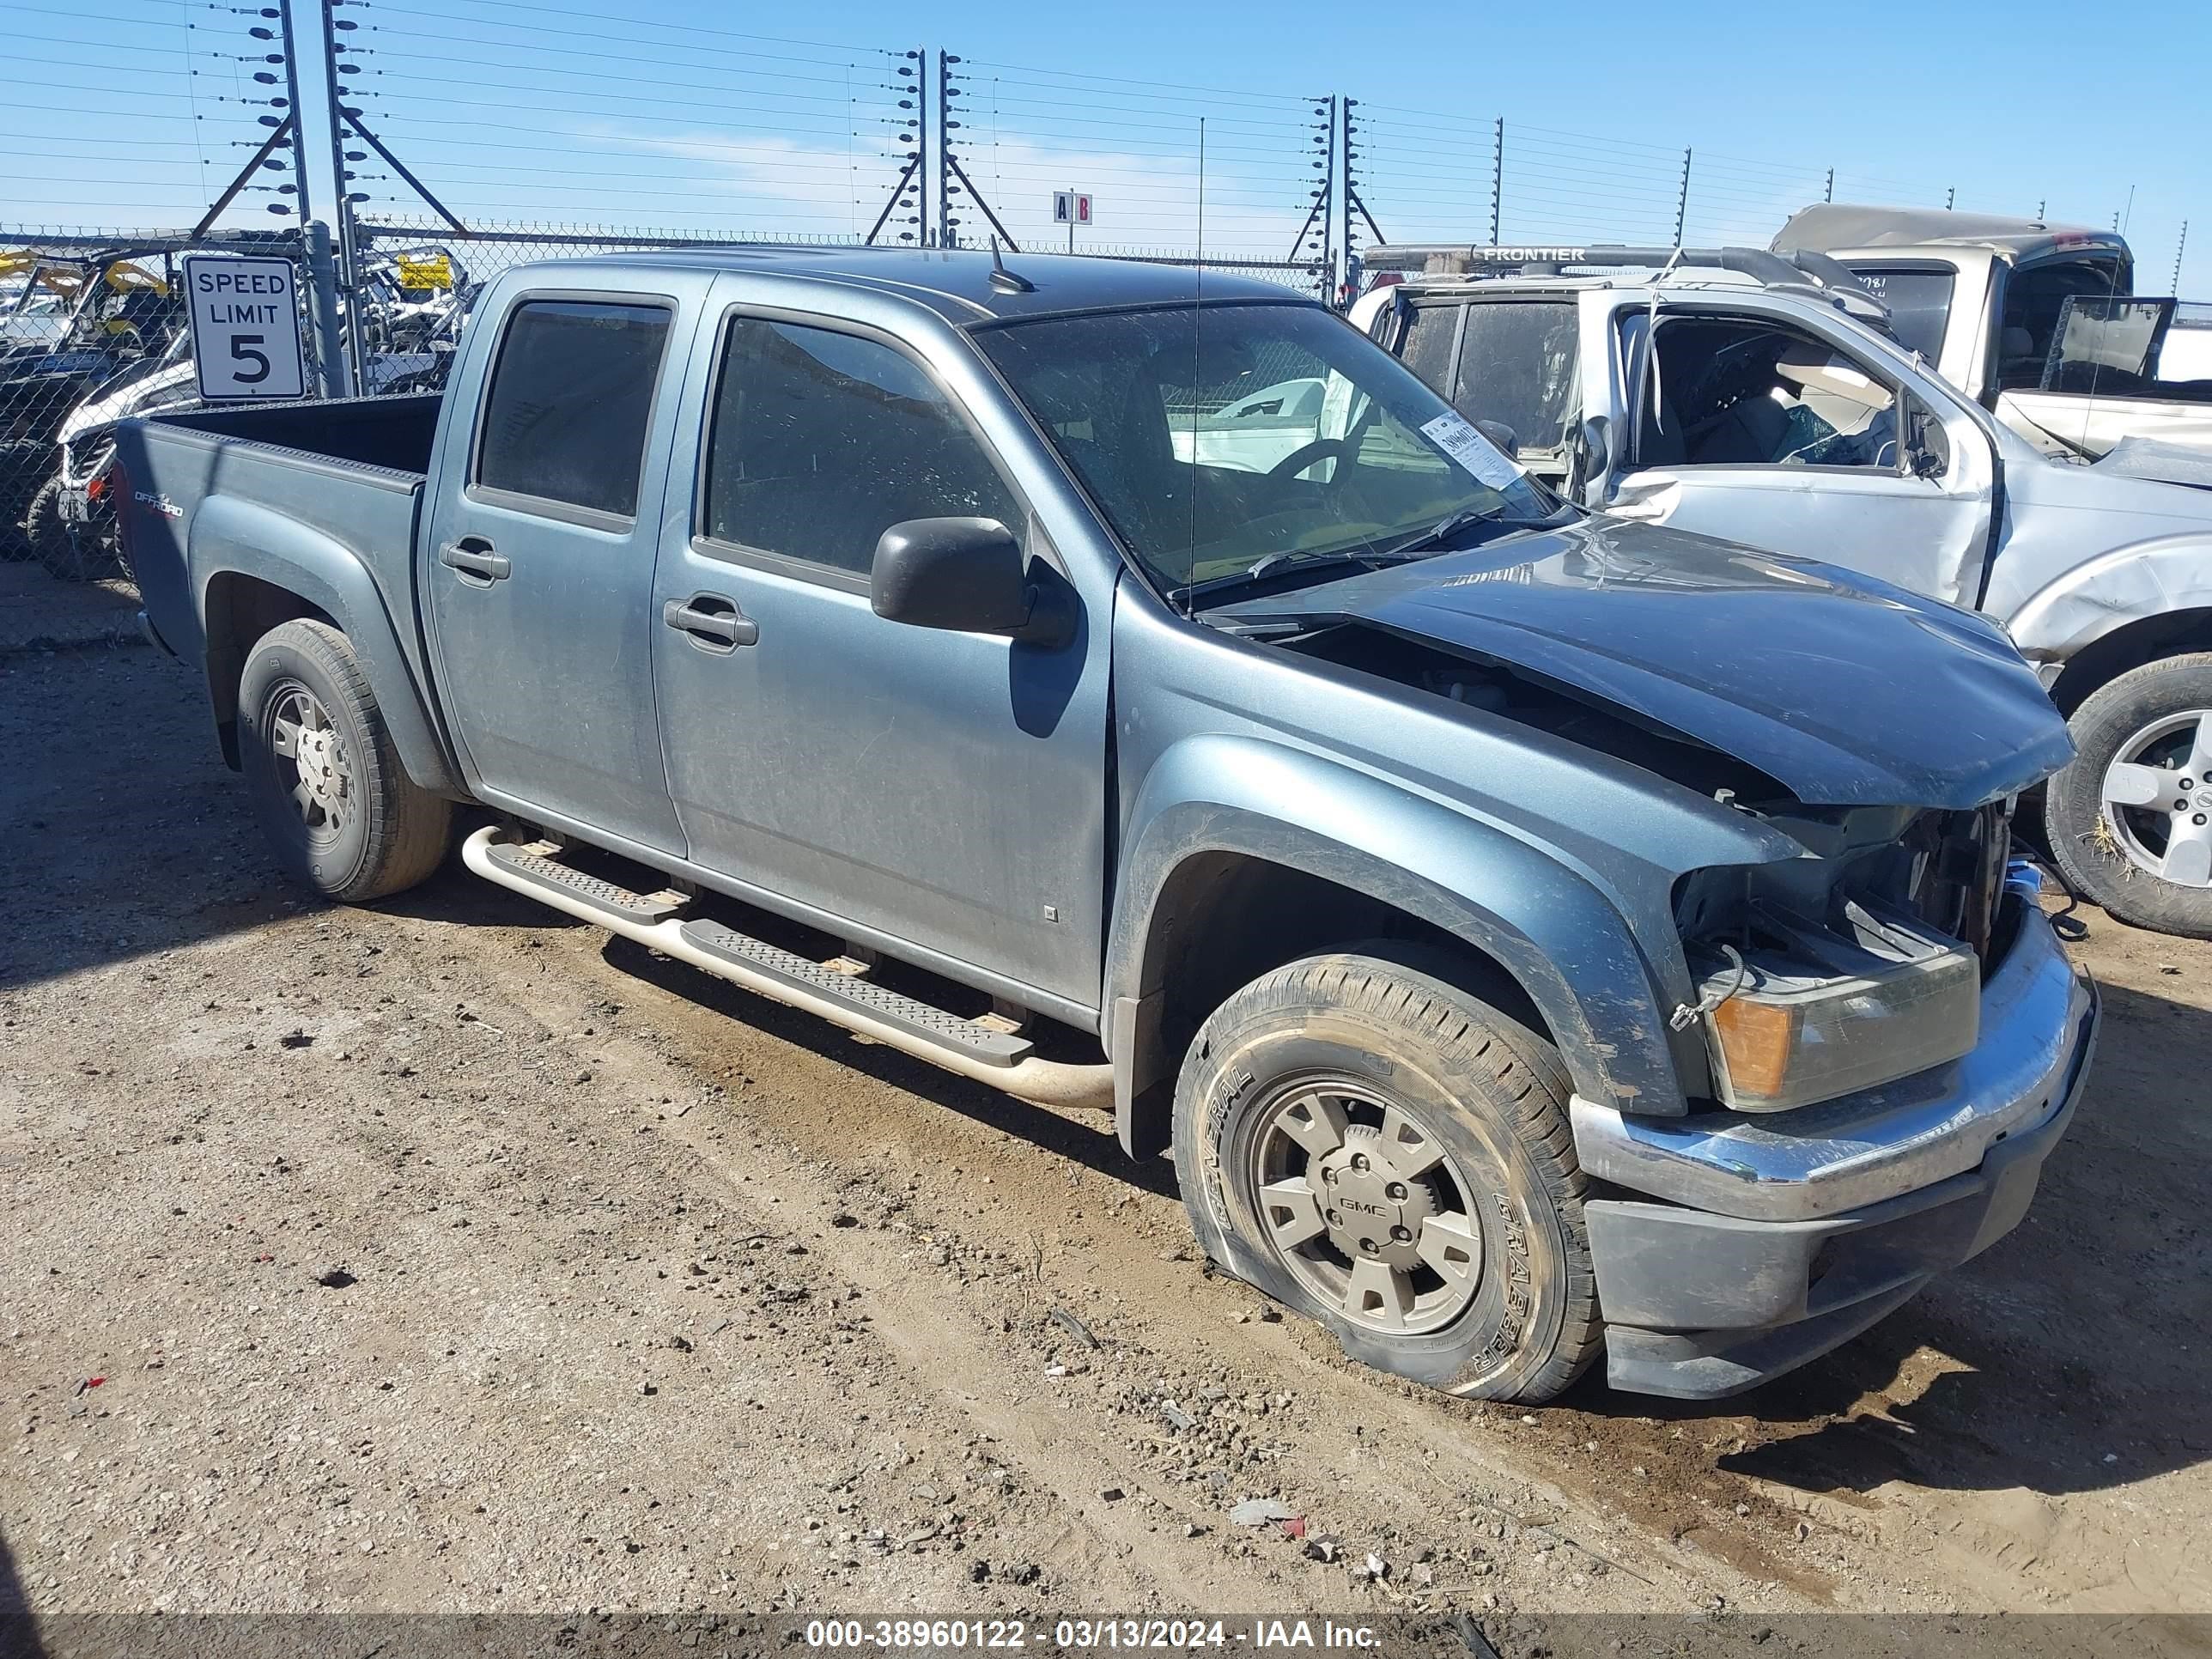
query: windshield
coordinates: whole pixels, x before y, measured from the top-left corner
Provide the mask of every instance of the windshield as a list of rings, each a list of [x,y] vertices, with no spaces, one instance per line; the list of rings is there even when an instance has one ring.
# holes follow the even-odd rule
[[[1245,572],[1262,560],[1382,553],[1460,515],[1535,520],[1556,510],[1555,501],[1396,360],[1323,308],[1255,302],[1049,319],[980,331],[976,337],[1100,507],[1122,542],[1158,586],[1171,591]]]

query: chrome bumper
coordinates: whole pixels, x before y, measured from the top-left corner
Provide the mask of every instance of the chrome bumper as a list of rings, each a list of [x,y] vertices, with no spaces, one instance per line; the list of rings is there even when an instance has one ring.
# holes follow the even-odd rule
[[[1629,1191],[1593,1199],[1584,1206],[1613,1387],[1677,1397],[1716,1398],[1756,1385],[1830,1351],[1901,1305],[1933,1278],[1980,1253],[2018,1224],[2032,1201],[2044,1162],[2067,1129],[2093,1055],[2100,1011],[2094,987],[2069,964],[2031,892],[2014,891],[2012,946],[1984,988],[1980,1042],[1961,1059],[1893,1085],[1788,1113],[1753,1115],[1717,1112],[1674,1120],[1634,1120],[1577,1098],[1571,1116],[1583,1170]]]
[[[1996,1143],[2051,1115],[2084,1072],[2095,1036],[2097,1007],[2093,985],[2069,963],[2041,910],[2014,889],[2017,922],[2010,950],[1983,989],[1979,1042],[1966,1056],[1914,1077],[1785,1113],[1753,1115],[1716,1111],[1674,1119],[1638,1118],[1576,1097],[1570,1110],[1579,1162],[1586,1173],[1642,1194],[1735,1218],[1782,1221],[1822,1218],[1898,1197],[1978,1167]]]

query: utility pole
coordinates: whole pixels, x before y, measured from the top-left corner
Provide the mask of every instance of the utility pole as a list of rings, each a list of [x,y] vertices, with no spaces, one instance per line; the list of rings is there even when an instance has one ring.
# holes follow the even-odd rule
[[[1835,169],[1832,167],[1827,170],[1824,189],[1824,202],[1832,203],[1834,199]]]
[[[925,47],[911,53],[916,68],[915,94],[919,135],[915,179],[918,194],[916,223],[918,246],[931,246],[935,235],[930,214],[929,163],[930,138],[929,98],[927,79],[927,54]]]
[[[1319,138],[1322,154],[1321,264],[1322,298],[1333,307],[1340,302],[1340,283],[1334,242],[1337,169],[1332,141],[1337,126],[1340,94],[1330,94],[1326,109],[1327,125]]]
[[[2181,272],[2188,232],[2188,222],[2185,219],[2181,224],[2177,246],[2173,278],[2170,285],[2175,296],[2179,295]]]
[[[1489,241],[1492,246],[1498,246],[1501,240],[1503,166],[1505,123],[1501,114],[1495,122],[1493,152],[1493,179]]]
[[[1947,187],[1945,210],[1948,211],[1954,209],[1955,196],[1955,187]]]
[[[1674,246],[1678,249],[1684,246],[1687,197],[1692,169],[1692,152],[1691,149],[1686,147],[1678,199],[1678,208],[1674,228]]]
[[[955,223],[951,211],[954,188],[951,173],[952,132],[962,125],[953,116],[951,100],[957,94],[951,84],[951,65],[961,60],[939,49],[936,96],[938,102],[939,158],[937,173],[938,189],[937,233],[939,244],[948,248],[957,246]]]
[[[900,94],[899,107],[915,111],[897,137],[913,146],[873,225],[865,239],[866,245],[873,246],[896,213],[902,215],[898,222],[913,223],[913,232],[899,232],[896,240],[912,240],[918,247],[928,245],[926,177],[928,167],[927,109],[929,95],[926,54],[917,50],[895,54],[899,64],[894,74],[911,83],[902,87],[895,78],[888,88]],[[903,216],[909,186],[916,191],[911,221]]]

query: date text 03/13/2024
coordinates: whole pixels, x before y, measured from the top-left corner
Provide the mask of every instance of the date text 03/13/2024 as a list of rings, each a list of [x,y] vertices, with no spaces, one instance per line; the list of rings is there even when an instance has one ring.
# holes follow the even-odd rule
[[[1376,1651],[1380,1634],[1369,1626],[1293,1617],[1150,1619],[1146,1618],[1061,1618],[1048,1624],[1021,1619],[834,1619],[810,1620],[803,1631],[806,1645],[817,1650],[908,1650],[1095,1651],[1240,1650],[1257,1653],[1312,1651]]]

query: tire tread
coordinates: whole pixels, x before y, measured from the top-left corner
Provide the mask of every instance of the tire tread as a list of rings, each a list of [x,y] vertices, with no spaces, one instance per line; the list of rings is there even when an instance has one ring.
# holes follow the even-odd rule
[[[282,623],[255,643],[255,654],[274,647],[294,650],[325,677],[344,714],[368,739],[358,763],[367,818],[368,842],[358,866],[343,883],[323,890],[343,902],[365,902],[414,887],[437,870],[449,848],[453,804],[415,783],[401,763],[369,681],[342,630],[318,619],[301,618]]]
[[[1514,1390],[1512,1397],[1530,1404],[1554,1397],[1583,1374],[1602,1350],[1603,1330],[1586,1233],[1578,1224],[1580,1206],[1591,1185],[1577,1161],[1566,1107],[1571,1088],[1564,1066],[1550,1043],[1453,981],[1462,963],[1444,951],[1371,940],[1287,965],[1260,977],[1229,998],[1207,1021],[1193,1053],[1205,1052],[1208,1033],[1251,1018],[1328,1006],[1421,1034],[1488,1073],[1554,1207],[1571,1224],[1565,1226],[1565,1315],[1555,1348]],[[1480,1394],[1480,1382],[1450,1388],[1455,1394]]]

